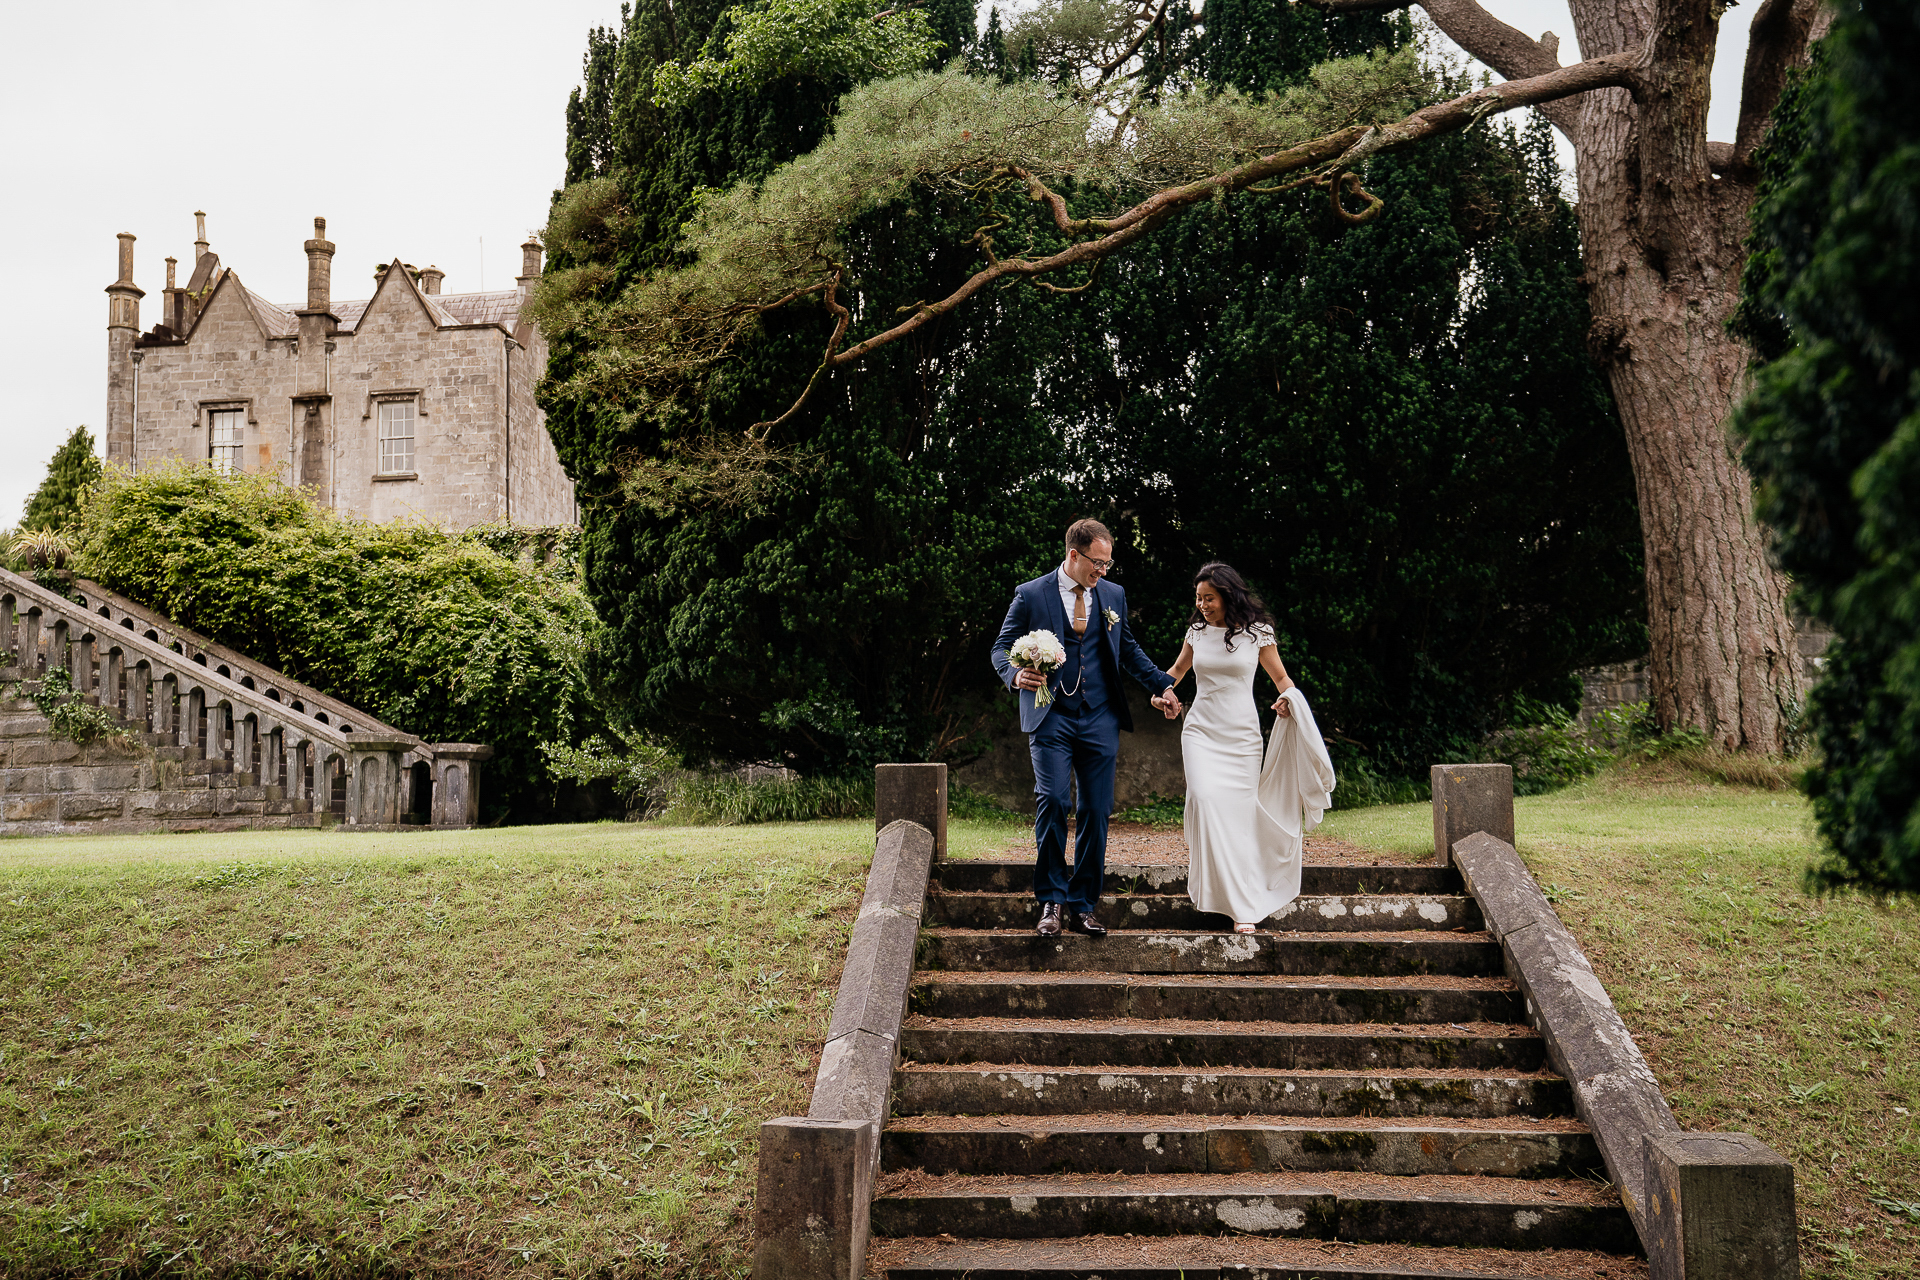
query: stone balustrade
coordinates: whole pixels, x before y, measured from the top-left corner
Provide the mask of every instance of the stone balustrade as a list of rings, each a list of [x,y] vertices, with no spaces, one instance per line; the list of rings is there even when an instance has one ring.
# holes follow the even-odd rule
[[[437,826],[472,826],[478,813],[478,763],[492,752],[482,744],[428,744],[195,634],[90,583],[78,583],[78,603],[11,572],[0,570],[0,664],[15,668],[18,679],[36,680],[61,667],[70,673],[76,696],[111,710],[150,741],[184,748],[190,759],[215,761],[215,770],[251,775],[256,785],[278,790],[278,796],[352,826],[396,826],[420,795],[416,773],[429,771],[432,795],[420,817]]]

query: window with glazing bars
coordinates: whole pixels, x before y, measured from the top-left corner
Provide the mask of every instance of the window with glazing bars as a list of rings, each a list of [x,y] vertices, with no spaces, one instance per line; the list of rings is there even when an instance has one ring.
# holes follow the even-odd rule
[[[244,411],[240,409],[219,409],[209,411],[209,456],[214,470],[224,473],[232,473],[240,469]]]
[[[410,399],[378,402],[378,418],[380,442],[380,470],[382,474],[405,473],[414,471],[414,442],[416,407]]]

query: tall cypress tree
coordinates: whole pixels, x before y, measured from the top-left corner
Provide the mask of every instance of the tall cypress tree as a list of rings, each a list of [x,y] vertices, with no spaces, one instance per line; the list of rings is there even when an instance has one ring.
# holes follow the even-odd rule
[[[1842,8],[1811,74],[1783,99],[1766,149],[1740,321],[1766,363],[1735,423],[1747,439],[1743,457],[1759,483],[1758,510],[1803,607],[1835,628],[1824,674],[1808,700],[1819,751],[1805,783],[1830,855],[1812,874],[1821,888],[1855,887],[1876,893],[1920,893],[1920,81],[1920,10],[1890,0],[1864,0]]]
[[[78,522],[81,496],[102,478],[102,464],[95,451],[95,442],[88,428],[83,425],[77,427],[51,458],[46,476],[28,500],[20,526],[22,531],[57,530]]]

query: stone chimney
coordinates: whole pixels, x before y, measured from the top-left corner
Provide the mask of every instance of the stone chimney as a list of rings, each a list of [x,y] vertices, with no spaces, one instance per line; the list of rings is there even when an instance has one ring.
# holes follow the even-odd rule
[[[207,214],[203,211],[196,211],[196,239],[195,243],[196,255],[195,261],[197,266],[199,260],[207,255],[209,251],[209,242],[207,238],[205,224]]]
[[[163,295],[163,322],[177,338],[184,331],[184,290],[178,287],[176,277],[177,259],[170,256],[165,259],[166,267],[166,285]]]
[[[419,282],[424,293],[430,295],[440,295],[445,272],[433,265],[418,272]]]
[[[515,280],[523,300],[533,284],[541,274],[542,268],[543,246],[535,239],[531,237],[521,246],[523,253],[523,263],[522,274]]]
[[[314,313],[332,319],[330,292],[331,262],[337,246],[325,239],[326,219],[318,216],[314,219],[314,237],[303,244],[308,261],[307,307],[299,314]]]
[[[338,326],[338,318],[332,313],[330,292],[331,264],[337,246],[325,238],[326,219],[316,215],[313,225],[314,237],[303,242],[308,264],[307,305],[297,312],[299,329],[296,396],[316,402],[327,397],[329,366],[325,356]]]
[[[105,288],[109,298],[108,341],[108,398],[106,431],[106,453],[109,460],[130,463],[133,457],[136,378],[133,355],[140,327],[139,303],[144,294],[133,281],[133,248],[136,236],[121,232],[118,236],[118,279]]]

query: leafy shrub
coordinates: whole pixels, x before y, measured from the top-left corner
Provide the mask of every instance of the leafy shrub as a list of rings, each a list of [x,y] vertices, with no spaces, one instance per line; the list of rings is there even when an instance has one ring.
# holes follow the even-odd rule
[[[375,523],[334,515],[266,475],[220,475],[205,466],[158,464],[136,476],[112,467],[84,503],[76,554],[79,569],[103,584],[424,740],[490,742],[497,750],[482,787],[483,819],[540,817],[554,799],[539,743],[580,743],[605,726],[581,673],[598,624],[564,557],[508,557],[492,548],[504,534],[491,527],[463,534],[415,522]]]
[[[1184,819],[1184,797],[1168,797],[1153,792],[1140,804],[1118,811],[1111,816],[1114,822],[1137,823],[1162,827],[1181,825]]]
[[[1519,724],[1491,735],[1483,747],[1480,758],[1509,764],[1513,769],[1515,795],[1535,795],[1563,787],[1592,775],[1613,758],[1613,752],[1565,707],[1545,703],[1523,696],[1516,696],[1512,714]]]
[[[53,734],[83,747],[100,740],[127,747],[132,741],[108,709],[82,701],[75,696],[71,675],[67,668],[61,667],[48,671],[28,696],[48,722]]]
[[[950,783],[948,797],[948,818],[1013,823],[1023,823],[1028,820],[1025,815],[1004,805],[989,794],[966,785]]]
[[[1430,799],[1430,785],[1426,779],[1396,776],[1382,771],[1373,761],[1361,755],[1343,756],[1335,760],[1336,785],[1333,792],[1330,808],[1335,810],[1360,808],[1378,805],[1417,803]]]
[[[547,757],[553,778],[585,785],[607,780],[627,805],[630,816],[644,818],[664,809],[671,799],[676,778],[680,771],[676,755],[643,733],[615,729],[614,735],[622,745],[614,747],[605,736],[595,735],[578,748],[560,742],[543,744],[541,749]]]
[[[874,784],[871,776],[748,780],[735,775],[696,775],[685,777],[673,788],[672,799],[664,816],[667,821],[687,824],[738,825],[756,823],[870,816],[874,811]]]

